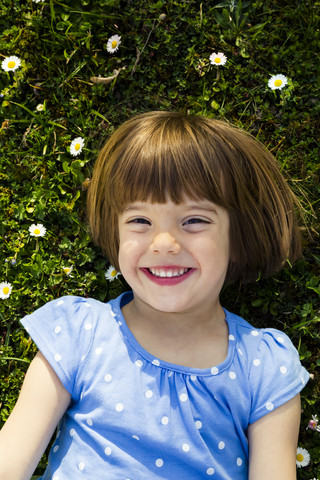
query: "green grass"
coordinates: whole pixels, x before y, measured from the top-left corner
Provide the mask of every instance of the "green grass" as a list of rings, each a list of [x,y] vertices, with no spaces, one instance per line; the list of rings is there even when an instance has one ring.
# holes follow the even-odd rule
[[[0,424],[6,420],[17,398],[25,372],[35,353],[35,347],[19,324],[19,318],[51,299],[67,293],[94,297],[104,301],[114,297],[127,288],[122,280],[107,284],[103,275],[109,263],[91,241],[86,226],[84,210],[87,184],[98,151],[108,135],[126,119],[137,113],[154,109],[187,111],[227,120],[247,130],[262,141],[276,156],[283,172],[301,203],[303,215],[304,258],[275,277],[246,286],[235,285],[225,289],[222,296],[224,305],[258,326],[271,326],[284,330],[292,339],[299,351],[302,362],[314,377],[302,393],[303,412],[299,444],[311,453],[310,465],[297,471],[299,480],[320,477],[320,433],[306,428],[312,415],[320,416],[319,267],[320,252],[318,246],[319,216],[319,47],[319,2],[279,0],[201,2],[176,0],[162,1],[79,0],[71,1],[48,0],[38,4],[31,1],[3,0],[0,6],[0,63],[6,56],[17,55],[23,63],[15,72],[5,72],[0,68],[1,117],[0,132],[0,282],[8,281],[14,286],[10,298],[0,301]],[[269,76],[281,73],[289,79],[283,90],[273,91],[268,86]],[[43,223],[47,229],[47,235],[37,241],[29,235],[28,228],[33,223]],[[84,149],[78,157],[72,157],[69,150],[71,141],[79,136],[85,139]],[[211,66],[208,59],[212,52],[223,52],[228,60],[224,67]],[[111,54],[106,49],[108,38],[115,34],[122,35],[118,52]],[[113,77],[115,69],[119,73],[108,83],[94,83],[92,77]],[[72,276],[66,276],[61,268],[73,265]],[[45,456],[35,474],[41,474],[46,460]],[[44,111],[36,111],[37,104],[44,104]]]

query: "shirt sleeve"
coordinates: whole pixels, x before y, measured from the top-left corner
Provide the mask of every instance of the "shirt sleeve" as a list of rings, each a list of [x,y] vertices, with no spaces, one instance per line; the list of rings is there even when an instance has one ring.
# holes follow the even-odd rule
[[[21,322],[39,349],[56,373],[65,389],[72,395],[79,366],[90,346],[92,339],[92,332],[93,328],[92,321],[91,305],[86,299],[79,297],[71,296],[67,296],[59,299],[49,302],[31,314],[23,318]]]
[[[255,356],[251,361],[249,377],[251,392],[251,412],[249,423],[252,423],[275,409],[290,400],[302,390],[309,379],[309,373],[301,364],[298,353],[291,341],[284,333],[274,329],[264,329]]]

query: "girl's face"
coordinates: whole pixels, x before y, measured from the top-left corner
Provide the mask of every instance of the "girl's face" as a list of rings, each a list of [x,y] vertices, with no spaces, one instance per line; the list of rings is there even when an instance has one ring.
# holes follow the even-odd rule
[[[164,204],[144,202],[135,202],[127,206],[119,217],[119,236],[120,240],[119,255],[120,271],[133,290],[134,300],[162,312],[180,313],[215,308],[219,305],[219,295],[226,276],[229,260],[229,216],[225,209],[207,200],[195,201],[187,197],[184,203],[178,205],[170,201]]]

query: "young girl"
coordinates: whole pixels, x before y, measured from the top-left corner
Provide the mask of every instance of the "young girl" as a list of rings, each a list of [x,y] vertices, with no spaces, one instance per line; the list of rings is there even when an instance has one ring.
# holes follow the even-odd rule
[[[225,123],[203,117],[164,112],[150,112],[129,120],[113,134],[102,150],[95,168],[88,196],[89,221],[94,239],[133,290],[106,304],[92,299],[68,296],[52,301],[21,321],[40,349],[30,366],[17,404],[0,435],[0,480],[29,480],[57,425],[57,433],[42,480],[151,480],[155,479],[292,480],[296,478],[295,460],[300,414],[299,393],[310,376],[300,363],[297,351],[284,333],[270,328],[258,329],[220,306],[219,295],[224,284],[239,280],[247,282],[273,274],[300,255],[300,242],[293,211],[293,196],[278,170],[273,157],[253,137]]]

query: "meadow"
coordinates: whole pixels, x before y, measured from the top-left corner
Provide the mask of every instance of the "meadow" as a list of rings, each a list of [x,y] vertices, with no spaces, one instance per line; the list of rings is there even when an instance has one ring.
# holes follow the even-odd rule
[[[287,264],[283,271],[271,279],[260,278],[252,285],[233,284],[223,289],[222,302],[226,308],[243,316],[256,327],[276,327],[290,336],[312,378],[302,393],[302,416],[297,459],[297,479],[302,480],[320,480],[320,306],[319,197],[319,136],[320,84],[319,80],[320,2],[315,0],[210,0],[201,2],[197,0],[64,0],[1,0],[0,5],[0,375],[0,428],[15,404],[27,368],[36,352],[35,346],[19,323],[19,319],[50,300],[66,294],[90,296],[105,302],[129,288],[120,274],[116,275],[108,261],[92,243],[86,220],[85,206],[86,194],[97,154],[107,137],[124,121],[137,113],[153,110],[183,111],[229,121],[254,135],[274,154],[282,171],[300,203],[300,221],[304,247],[303,257],[294,265]],[[47,460],[45,455],[35,474],[40,476]]]

